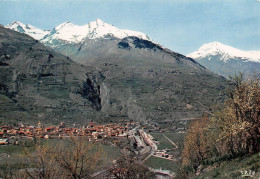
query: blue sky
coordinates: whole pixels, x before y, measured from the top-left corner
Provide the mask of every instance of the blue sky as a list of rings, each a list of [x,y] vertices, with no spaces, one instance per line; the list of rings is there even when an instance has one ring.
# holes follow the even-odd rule
[[[192,52],[199,48],[202,44],[214,41],[218,41],[244,50],[260,50],[260,3],[256,0],[0,0],[0,23],[6,25],[14,21],[20,21],[26,24],[30,24],[42,29],[50,29],[66,21],[79,25],[83,25],[98,18],[119,28],[140,31],[145,33],[156,42],[159,43],[172,50],[183,54],[187,54]]]

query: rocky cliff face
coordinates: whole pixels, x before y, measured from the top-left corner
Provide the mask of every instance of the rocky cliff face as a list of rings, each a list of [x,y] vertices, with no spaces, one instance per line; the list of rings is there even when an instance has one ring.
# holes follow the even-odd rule
[[[0,97],[1,101],[0,116],[0,120],[11,120],[13,121],[38,119],[51,121],[70,120],[84,120],[96,118],[102,109],[100,88],[102,84],[103,76],[93,68],[80,65],[72,61],[67,57],[53,51],[32,38],[28,36],[0,27]]]

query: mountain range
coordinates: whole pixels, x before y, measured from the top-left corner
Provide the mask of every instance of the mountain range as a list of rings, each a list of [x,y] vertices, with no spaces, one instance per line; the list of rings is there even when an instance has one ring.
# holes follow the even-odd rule
[[[65,22],[57,26],[51,30],[42,30],[32,26],[28,24],[26,25],[22,23],[17,21],[7,25],[6,28],[14,30],[21,33],[24,33],[36,39],[37,40],[41,40],[41,42],[46,43],[52,46],[55,46],[55,41],[61,41],[65,44],[72,43],[79,43],[83,41],[87,38],[90,39],[94,39],[101,38],[108,39],[112,37],[121,39],[125,37],[132,36],[147,40],[151,40],[148,36],[143,33],[129,30],[125,30],[119,29],[99,19],[91,22],[85,25],[81,26],[75,25],[69,22]]]
[[[232,76],[241,72],[247,77],[249,77],[255,75],[260,76],[260,51],[243,51],[233,47],[223,44],[219,42],[210,42],[212,43],[205,44],[201,46],[198,50],[188,55],[187,56],[194,59],[207,68],[212,71],[227,78],[230,76]]]
[[[96,39],[121,39],[132,36],[137,37],[141,39],[146,40],[153,42],[146,34],[139,32],[129,30],[125,30],[119,29],[111,25],[106,23],[99,19],[82,26],[75,25],[69,22],[65,22],[59,25],[51,30],[42,30],[30,25],[26,25],[20,22],[15,22],[8,25],[5,27],[28,35],[40,41],[46,45],[66,55],[70,56],[76,53],[74,47],[76,45],[78,46],[85,43],[87,38],[90,41]],[[194,59],[211,71],[227,78],[241,72],[247,77],[255,75],[260,76],[260,51],[243,51],[227,45],[225,45],[219,42],[212,42],[207,44],[202,45],[198,50],[187,55],[189,57]]]
[[[98,19],[83,26],[74,25],[68,22],[59,25],[49,32],[44,31],[34,39],[19,33],[25,34],[32,36],[37,34],[38,30],[29,30],[13,27],[25,27],[21,24],[13,26],[9,24],[7,27],[20,33],[2,28],[2,34],[11,34],[10,38],[3,35],[6,45],[2,45],[3,68],[10,66],[10,73],[4,73],[1,83],[5,88],[2,94],[13,102],[13,104],[18,104],[28,112],[42,115],[46,111],[53,115],[60,114],[54,118],[61,120],[72,118],[77,115],[79,119],[84,118],[98,120],[102,119],[106,120],[122,118],[129,118],[134,120],[145,121],[149,120],[160,122],[165,125],[174,127],[179,123],[183,123],[183,119],[188,119],[201,116],[208,109],[204,106],[211,106],[223,100],[222,92],[227,86],[227,80],[211,72],[191,58],[172,51],[154,42],[146,35],[142,33],[128,30],[121,30]],[[14,74],[19,74],[26,77],[26,81],[20,80],[19,84],[25,83],[29,85],[19,85],[24,89],[18,91],[9,90],[17,83]],[[66,68],[54,68],[55,64],[66,63]],[[42,101],[47,101],[43,106],[36,106]],[[41,82],[41,78],[55,82]],[[57,57],[55,63],[51,64],[53,57]],[[26,102],[20,102],[19,99],[25,99]],[[33,44],[41,47],[36,49]],[[27,47],[22,49],[15,46]],[[63,105],[61,100],[67,101]],[[64,80],[66,75],[71,74]],[[20,57],[21,53],[26,55]],[[40,57],[39,61],[34,59]],[[20,91],[26,91],[20,94]],[[13,58],[11,54],[15,54]]]

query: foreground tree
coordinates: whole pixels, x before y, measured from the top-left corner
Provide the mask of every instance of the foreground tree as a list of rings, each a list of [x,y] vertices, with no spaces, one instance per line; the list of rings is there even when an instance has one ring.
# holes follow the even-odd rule
[[[223,109],[214,113],[212,117],[212,123],[218,131],[216,138],[216,141],[222,142],[226,147],[226,151],[222,152],[235,156],[239,154],[246,154],[255,153],[260,150],[259,146],[260,138],[260,85],[258,79],[244,81],[241,74],[230,79],[234,87],[229,90],[229,91],[227,100],[224,105]]]
[[[69,141],[66,141],[67,143],[60,141],[55,144],[57,145],[38,145],[36,148],[36,152],[32,154],[31,152],[27,154],[33,163],[32,169],[25,169],[26,176],[25,178],[70,178],[78,179],[83,178],[89,178],[92,173],[94,173],[98,163],[100,160],[103,153],[101,149],[96,149],[92,144],[88,143],[82,138],[70,137]]]
[[[182,155],[182,165],[185,166],[191,165],[196,168],[197,167],[202,164],[204,160],[208,157],[210,145],[209,147],[209,139],[207,138],[208,134],[207,135],[208,131],[207,129],[208,125],[208,119],[209,118],[205,117],[204,118],[195,120],[196,121],[191,122],[190,126],[187,132],[185,139],[184,147]]]

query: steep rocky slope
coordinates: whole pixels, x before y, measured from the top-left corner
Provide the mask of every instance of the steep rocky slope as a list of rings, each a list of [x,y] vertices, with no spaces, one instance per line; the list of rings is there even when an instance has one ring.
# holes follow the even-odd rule
[[[103,76],[91,68],[79,65],[72,61],[68,58],[46,47],[34,39],[26,35],[0,27],[0,96],[1,104],[0,111],[0,120],[18,121],[35,120],[40,120],[57,121],[64,120],[79,120],[96,118],[101,109],[101,103],[100,86]]]

